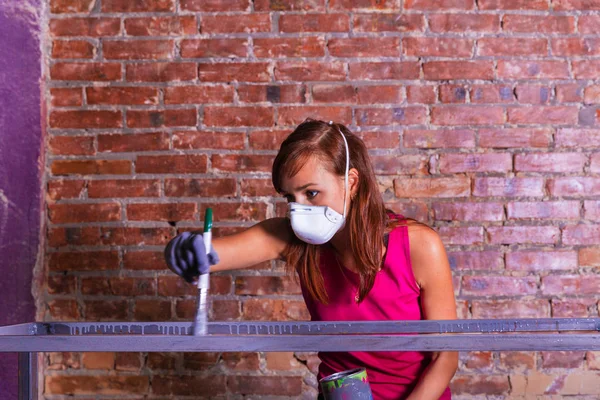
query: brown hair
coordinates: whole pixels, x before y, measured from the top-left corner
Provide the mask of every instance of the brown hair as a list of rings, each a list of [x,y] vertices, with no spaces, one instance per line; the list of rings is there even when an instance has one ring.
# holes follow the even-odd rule
[[[299,125],[283,142],[273,164],[272,171],[272,182],[278,192],[282,193],[281,182],[284,177],[294,177],[309,158],[314,157],[321,161],[327,170],[340,176],[344,176],[346,163],[346,152],[344,142],[339,132],[343,133],[348,143],[350,158],[350,168],[355,168],[359,174],[358,187],[348,211],[347,221],[350,238],[350,245],[360,279],[358,302],[362,301],[373,287],[376,274],[381,265],[383,254],[383,238],[388,218],[366,147],[363,141],[351,132],[344,125],[309,119]],[[327,304],[328,299],[319,265],[319,250],[318,246],[305,243],[295,238],[288,246],[285,253],[285,260],[289,269],[296,269],[302,283],[312,297],[322,303]]]

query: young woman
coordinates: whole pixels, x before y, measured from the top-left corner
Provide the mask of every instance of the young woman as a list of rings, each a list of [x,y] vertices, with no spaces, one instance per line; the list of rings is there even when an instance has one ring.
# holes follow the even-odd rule
[[[298,126],[282,144],[273,164],[272,181],[275,189],[289,201],[289,217],[268,219],[238,234],[213,239],[211,253],[206,255],[201,236],[188,232],[180,234],[170,242],[165,250],[165,256],[170,269],[191,283],[200,273],[245,268],[268,260],[279,259],[285,260],[289,269],[297,274],[312,321],[456,319],[456,308],[449,265],[444,248],[437,233],[425,225],[386,211],[364,143],[343,125],[309,119]],[[446,400],[451,398],[448,385],[457,368],[458,356],[455,352],[424,353],[420,352],[351,352],[343,353],[321,352],[320,357],[319,379],[331,374],[359,367],[366,367],[370,385],[375,399],[417,399]]]

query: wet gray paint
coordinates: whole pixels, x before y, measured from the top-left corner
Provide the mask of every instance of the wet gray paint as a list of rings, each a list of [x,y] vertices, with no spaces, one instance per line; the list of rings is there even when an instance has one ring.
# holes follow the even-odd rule
[[[32,278],[38,250],[40,230],[40,179],[39,162],[42,139],[40,119],[40,92],[41,60],[39,40],[39,17],[41,10],[40,0],[0,0],[0,277],[0,326],[35,320],[35,306],[32,294]],[[8,354],[0,357],[0,391],[3,399],[17,399],[17,354]]]

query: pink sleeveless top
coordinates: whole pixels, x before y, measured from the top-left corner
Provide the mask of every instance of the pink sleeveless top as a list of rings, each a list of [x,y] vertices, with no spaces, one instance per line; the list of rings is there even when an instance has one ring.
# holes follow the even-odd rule
[[[359,281],[359,275],[338,264],[332,249],[327,245],[322,246],[320,255],[321,259],[320,266],[329,300],[329,305],[324,305],[312,299],[306,288],[302,286],[302,293],[313,321],[402,320],[422,320],[420,305],[420,291],[413,274],[409,251],[408,231],[406,226],[398,226],[390,232],[386,254],[382,269],[377,275],[372,289],[361,304],[355,302]],[[430,353],[413,352],[321,352],[318,380],[333,373],[366,366],[368,378],[375,400],[394,400],[403,399],[408,396],[416,384],[418,379],[431,360]],[[448,387],[439,400],[446,400],[452,398]]]

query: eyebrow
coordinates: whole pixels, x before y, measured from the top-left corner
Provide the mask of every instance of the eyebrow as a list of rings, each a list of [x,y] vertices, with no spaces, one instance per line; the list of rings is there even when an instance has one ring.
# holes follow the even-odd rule
[[[316,183],[312,183],[312,182],[296,188],[295,187],[294,191],[300,191],[307,188],[308,187],[312,185],[316,185]],[[284,191],[282,191],[282,194],[286,194],[286,192]]]

